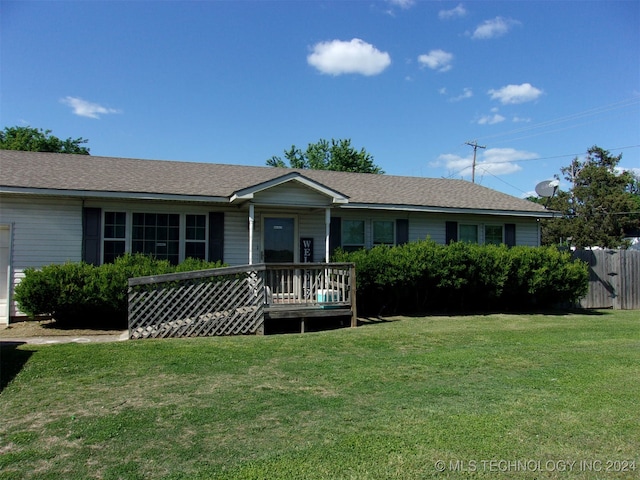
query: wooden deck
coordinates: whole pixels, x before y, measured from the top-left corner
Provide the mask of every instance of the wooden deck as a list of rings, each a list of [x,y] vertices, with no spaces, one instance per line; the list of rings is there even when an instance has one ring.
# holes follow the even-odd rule
[[[301,332],[305,332],[305,320],[311,318],[349,317],[351,327],[357,326],[355,265],[343,263],[307,263],[303,264],[260,264],[129,279],[129,339],[251,334],[263,334],[266,320],[299,319]]]

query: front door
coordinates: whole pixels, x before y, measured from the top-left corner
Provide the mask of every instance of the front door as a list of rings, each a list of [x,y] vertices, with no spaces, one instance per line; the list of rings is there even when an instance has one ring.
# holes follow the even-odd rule
[[[263,228],[264,263],[294,263],[296,242],[295,218],[291,217],[264,217]]]

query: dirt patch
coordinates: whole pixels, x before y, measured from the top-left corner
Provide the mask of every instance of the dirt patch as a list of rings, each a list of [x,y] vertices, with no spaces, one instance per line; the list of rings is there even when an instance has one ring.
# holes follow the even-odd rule
[[[49,319],[45,320],[29,320],[16,322],[4,327],[0,327],[0,338],[23,338],[36,337],[59,336],[74,336],[79,337],[86,336],[109,335],[117,335],[122,333],[122,329],[101,329],[61,328],[56,324],[55,320]]]

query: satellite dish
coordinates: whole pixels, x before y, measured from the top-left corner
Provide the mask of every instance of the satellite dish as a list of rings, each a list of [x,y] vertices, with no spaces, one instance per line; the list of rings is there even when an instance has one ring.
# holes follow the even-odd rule
[[[541,182],[536,185],[535,190],[537,194],[541,197],[552,197],[555,193],[559,185],[559,181],[557,180],[546,180]]]

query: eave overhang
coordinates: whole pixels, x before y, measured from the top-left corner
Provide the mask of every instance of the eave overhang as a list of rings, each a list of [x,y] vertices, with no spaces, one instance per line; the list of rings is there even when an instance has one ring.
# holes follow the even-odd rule
[[[553,218],[557,216],[559,212],[549,211],[531,211],[509,210],[457,208],[449,207],[429,206],[407,205],[379,204],[349,203],[350,204],[340,206],[340,208],[345,209],[380,210],[389,211],[418,212],[427,213],[458,214],[470,214],[500,216],[511,216],[533,218]]]
[[[127,200],[143,200],[166,201],[192,202],[205,203],[217,203],[228,204],[230,199],[223,197],[206,196],[196,195],[171,194],[142,192],[124,192],[102,191],[72,190],[18,187],[0,186],[0,193],[9,194],[32,195],[64,197],[73,198],[97,198]]]

